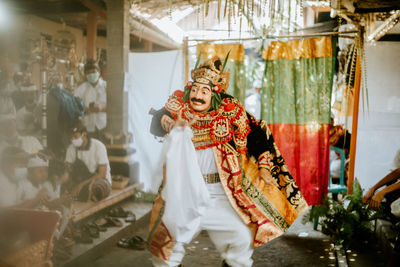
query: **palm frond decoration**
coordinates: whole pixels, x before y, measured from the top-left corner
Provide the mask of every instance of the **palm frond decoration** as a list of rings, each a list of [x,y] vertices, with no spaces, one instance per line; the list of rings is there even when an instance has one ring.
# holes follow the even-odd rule
[[[223,72],[224,72],[226,65],[228,61],[231,50],[230,49],[225,57],[223,64],[222,71]]]
[[[199,66],[201,55],[201,51],[198,55],[195,65],[194,69],[195,69]]]

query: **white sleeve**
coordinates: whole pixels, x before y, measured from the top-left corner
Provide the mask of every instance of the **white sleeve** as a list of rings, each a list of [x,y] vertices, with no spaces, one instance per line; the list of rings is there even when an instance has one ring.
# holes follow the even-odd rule
[[[85,82],[82,83],[82,84],[78,86],[74,93],[74,96],[78,97],[83,98],[83,93],[85,85]]]
[[[104,144],[99,141],[97,146],[96,157],[96,161],[97,165],[107,165],[109,163],[107,153],[106,146],[105,148]]]
[[[43,150],[43,146],[42,145],[36,137],[32,137],[32,143],[33,151],[36,152]]]
[[[106,83],[104,80],[103,82],[100,93],[98,101],[98,104],[103,107],[106,107],[107,105],[107,96],[106,87]]]
[[[75,148],[71,145],[70,145],[67,150],[66,155],[66,162],[71,164],[75,162],[76,158],[76,153]]]

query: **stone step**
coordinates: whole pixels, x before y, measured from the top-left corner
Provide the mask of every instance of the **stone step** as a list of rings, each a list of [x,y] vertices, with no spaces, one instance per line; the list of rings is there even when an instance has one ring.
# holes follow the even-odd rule
[[[120,203],[120,205],[124,210],[131,211],[136,215],[136,222],[132,223],[123,222],[123,227],[109,227],[106,232],[100,232],[100,237],[93,240],[93,243],[89,244],[84,244],[76,243],[72,252],[72,256],[68,261],[61,263],[55,265],[57,266],[67,266],[65,267],[74,266],[89,266],[96,259],[102,256],[105,251],[116,244],[121,238],[133,236],[137,229],[145,227],[148,223],[150,215],[150,212],[152,205],[151,203],[135,203],[131,200]]]

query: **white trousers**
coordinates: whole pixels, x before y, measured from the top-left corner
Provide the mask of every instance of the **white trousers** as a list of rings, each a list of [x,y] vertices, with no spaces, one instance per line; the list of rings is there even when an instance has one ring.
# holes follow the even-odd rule
[[[233,267],[250,267],[254,261],[251,258],[253,252],[252,243],[253,238],[250,230],[244,223],[232,207],[227,198],[226,195],[219,195],[211,194],[211,198],[209,207],[201,220],[201,224],[198,233],[202,230],[207,230],[208,233],[212,241],[227,264]],[[177,266],[181,263],[185,253],[184,243],[176,242],[169,260],[165,261],[153,256],[153,265],[157,267],[164,267]]]

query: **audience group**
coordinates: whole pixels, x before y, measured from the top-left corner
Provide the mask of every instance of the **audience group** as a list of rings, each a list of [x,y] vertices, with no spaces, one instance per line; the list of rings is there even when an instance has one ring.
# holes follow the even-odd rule
[[[86,81],[75,90],[74,96],[81,99],[85,106],[84,116],[76,119],[76,123],[65,132],[63,136],[53,136],[53,138],[68,138],[69,144],[64,151],[53,151],[45,146],[45,141],[46,132],[42,130],[43,120],[42,100],[44,96],[29,79],[21,78],[21,72],[13,75],[5,75],[5,70],[0,70],[0,209],[16,208],[50,210],[58,211],[62,218],[55,235],[56,239],[60,239],[67,227],[72,200],[87,201],[98,201],[108,196],[111,190],[111,181],[110,166],[105,145],[97,139],[106,126],[106,83],[100,76],[100,70],[95,61],[88,61],[85,67]],[[54,90],[63,90],[62,84]],[[62,115],[57,118],[62,121]]]

